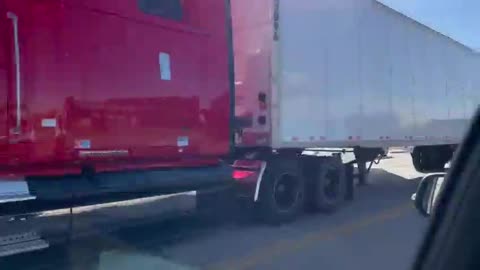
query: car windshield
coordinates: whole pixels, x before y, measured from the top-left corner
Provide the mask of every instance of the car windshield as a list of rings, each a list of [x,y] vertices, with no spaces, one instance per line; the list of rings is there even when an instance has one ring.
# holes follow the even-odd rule
[[[0,231],[0,270],[27,270],[234,269],[410,269],[419,250],[451,162],[480,102],[480,16],[480,2],[471,0],[125,0],[0,0]],[[434,189],[430,198],[423,196]]]

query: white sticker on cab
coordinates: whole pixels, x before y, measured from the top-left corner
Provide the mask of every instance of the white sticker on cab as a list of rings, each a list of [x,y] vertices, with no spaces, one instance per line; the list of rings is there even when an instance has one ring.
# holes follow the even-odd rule
[[[89,140],[75,140],[75,149],[91,149],[91,141]]]
[[[41,127],[48,128],[53,128],[57,127],[57,120],[55,119],[42,119],[41,125],[43,126]]]
[[[189,137],[187,136],[182,136],[177,138],[177,146],[180,147],[184,147],[189,146]]]
[[[159,60],[160,72],[161,80],[171,80],[171,61],[170,56],[168,53],[160,52],[159,55]]]

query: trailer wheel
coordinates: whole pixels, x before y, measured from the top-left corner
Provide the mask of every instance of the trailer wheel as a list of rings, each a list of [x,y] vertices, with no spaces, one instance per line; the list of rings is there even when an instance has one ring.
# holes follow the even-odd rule
[[[347,182],[345,167],[339,159],[333,158],[323,159],[318,170],[316,179],[314,181],[314,192],[312,200],[312,205],[315,210],[325,212],[333,212],[343,203],[346,196]]]
[[[414,150],[411,155],[412,159],[412,162],[416,171],[420,172],[424,172],[424,168],[421,155],[419,152]]]
[[[425,148],[419,147],[415,147],[411,155],[412,157],[412,161],[415,169],[419,172],[425,173],[431,170],[432,170],[431,162],[429,157],[428,152]]]
[[[276,158],[268,163],[264,176],[260,192],[260,199],[258,207],[260,218],[266,222],[272,224],[280,224],[294,220],[296,216],[300,214],[303,209],[305,197],[304,195],[305,191],[304,179],[299,168],[298,158]]]

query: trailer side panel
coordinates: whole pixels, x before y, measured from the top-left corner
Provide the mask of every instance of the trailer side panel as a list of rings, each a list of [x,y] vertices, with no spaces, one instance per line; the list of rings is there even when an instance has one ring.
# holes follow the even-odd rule
[[[466,128],[474,107],[479,101],[474,90],[479,85],[473,71],[480,66],[480,58],[474,51],[431,29],[372,0],[355,1],[351,0],[303,1],[283,0],[279,2],[279,35],[278,52],[273,54],[279,71],[272,76],[274,82],[280,78],[278,91],[272,94],[278,102],[272,105],[272,118],[279,120],[272,122],[274,131],[272,144],[273,148],[298,147],[341,147],[358,146],[371,147],[454,144],[459,142]]]

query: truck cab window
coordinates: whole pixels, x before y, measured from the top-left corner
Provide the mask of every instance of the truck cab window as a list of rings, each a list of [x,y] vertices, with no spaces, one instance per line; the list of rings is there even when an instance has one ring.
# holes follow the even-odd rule
[[[139,0],[139,6],[142,11],[147,14],[178,21],[182,20],[183,15],[182,8],[181,0]]]

